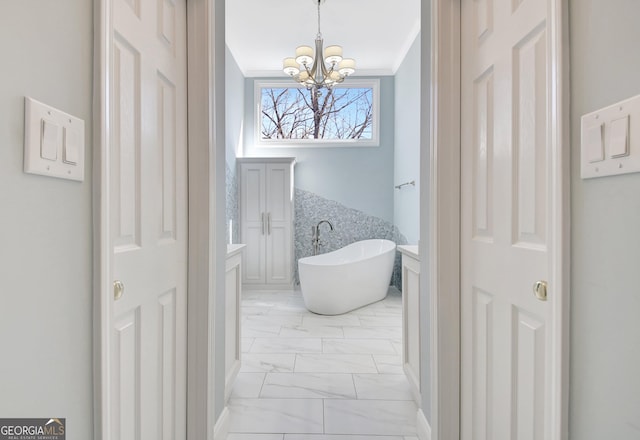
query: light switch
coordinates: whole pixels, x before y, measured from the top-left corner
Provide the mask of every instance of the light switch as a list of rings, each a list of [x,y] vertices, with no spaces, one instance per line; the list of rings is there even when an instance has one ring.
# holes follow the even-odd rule
[[[640,94],[581,116],[581,141],[580,174],[583,179],[595,178],[640,172]]]
[[[42,119],[41,124],[41,131],[40,154],[42,158],[47,160],[56,161],[58,148],[61,143],[61,127],[49,120]]]
[[[80,142],[77,138],[79,134],[70,129],[66,128],[65,127],[64,135],[63,162],[69,164],[76,165],[78,161],[78,151]]]
[[[629,155],[628,131],[629,121],[629,115],[625,116],[625,117],[613,120],[610,125],[609,151],[610,157],[615,158],[624,157]]]
[[[60,110],[29,97],[25,97],[24,151],[24,172],[29,173],[79,181],[84,181],[84,121]]]
[[[587,129],[586,134],[586,153],[588,162],[592,163],[597,162],[604,160],[603,130],[604,126],[603,124],[598,124],[600,125],[595,125]]]

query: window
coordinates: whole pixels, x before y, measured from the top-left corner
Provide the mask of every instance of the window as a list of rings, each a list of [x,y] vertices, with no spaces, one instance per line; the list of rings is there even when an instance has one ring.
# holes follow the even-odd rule
[[[255,87],[257,114],[257,143],[262,146],[378,146],[378,114],[379,90],[379,80],[357,80],[349,79],[347,83],[330,89],[321,89],[319,96],[314,96],[314,92],[289,81],[268,82],[256,81]]]

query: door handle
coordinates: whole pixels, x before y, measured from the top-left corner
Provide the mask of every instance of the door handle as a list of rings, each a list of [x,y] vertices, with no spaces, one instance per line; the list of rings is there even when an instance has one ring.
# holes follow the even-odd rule
[[[271,213],[268,213],[267,216],[267,230],[269,235],[271,235]]]
[[[261,229],[262,235],[265,235],[265,216],[264,211],[261,215]]]
[[[113,283],[114,300],[118,300],[123,296],[124,292],[124,284],[119,280],[115,280]]]
[[[536,282],[535,282],[533,286],[534,293],[537,299],[541,301],[547,301],[547,289],[548,285],[546,281],[541,280]]]

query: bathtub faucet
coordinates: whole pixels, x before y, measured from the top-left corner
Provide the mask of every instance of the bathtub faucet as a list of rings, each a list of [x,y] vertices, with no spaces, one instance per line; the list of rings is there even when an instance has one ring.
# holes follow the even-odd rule
[[[331,222],[327,220],[321,220],[316,226],[312,226],[312,237],[313,255],[317,255],[319,251],[319,247],[321,246],[320,237],[320,225],[326,222],[329,226],[332,232],[334,228]]]

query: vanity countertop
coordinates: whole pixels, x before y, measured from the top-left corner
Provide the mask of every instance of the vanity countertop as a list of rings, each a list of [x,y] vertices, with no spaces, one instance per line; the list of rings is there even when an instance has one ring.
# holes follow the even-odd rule
[[[419,260],[420,258],[419,256],[418,245],[398,245],[397,247],[398,251],[402,253],[404,255],[406,255],[415,259]]]
[[[245,247],[246,247],[246,244],[228,244],[227,247],[227,258],[232,256],[238,253]]]

